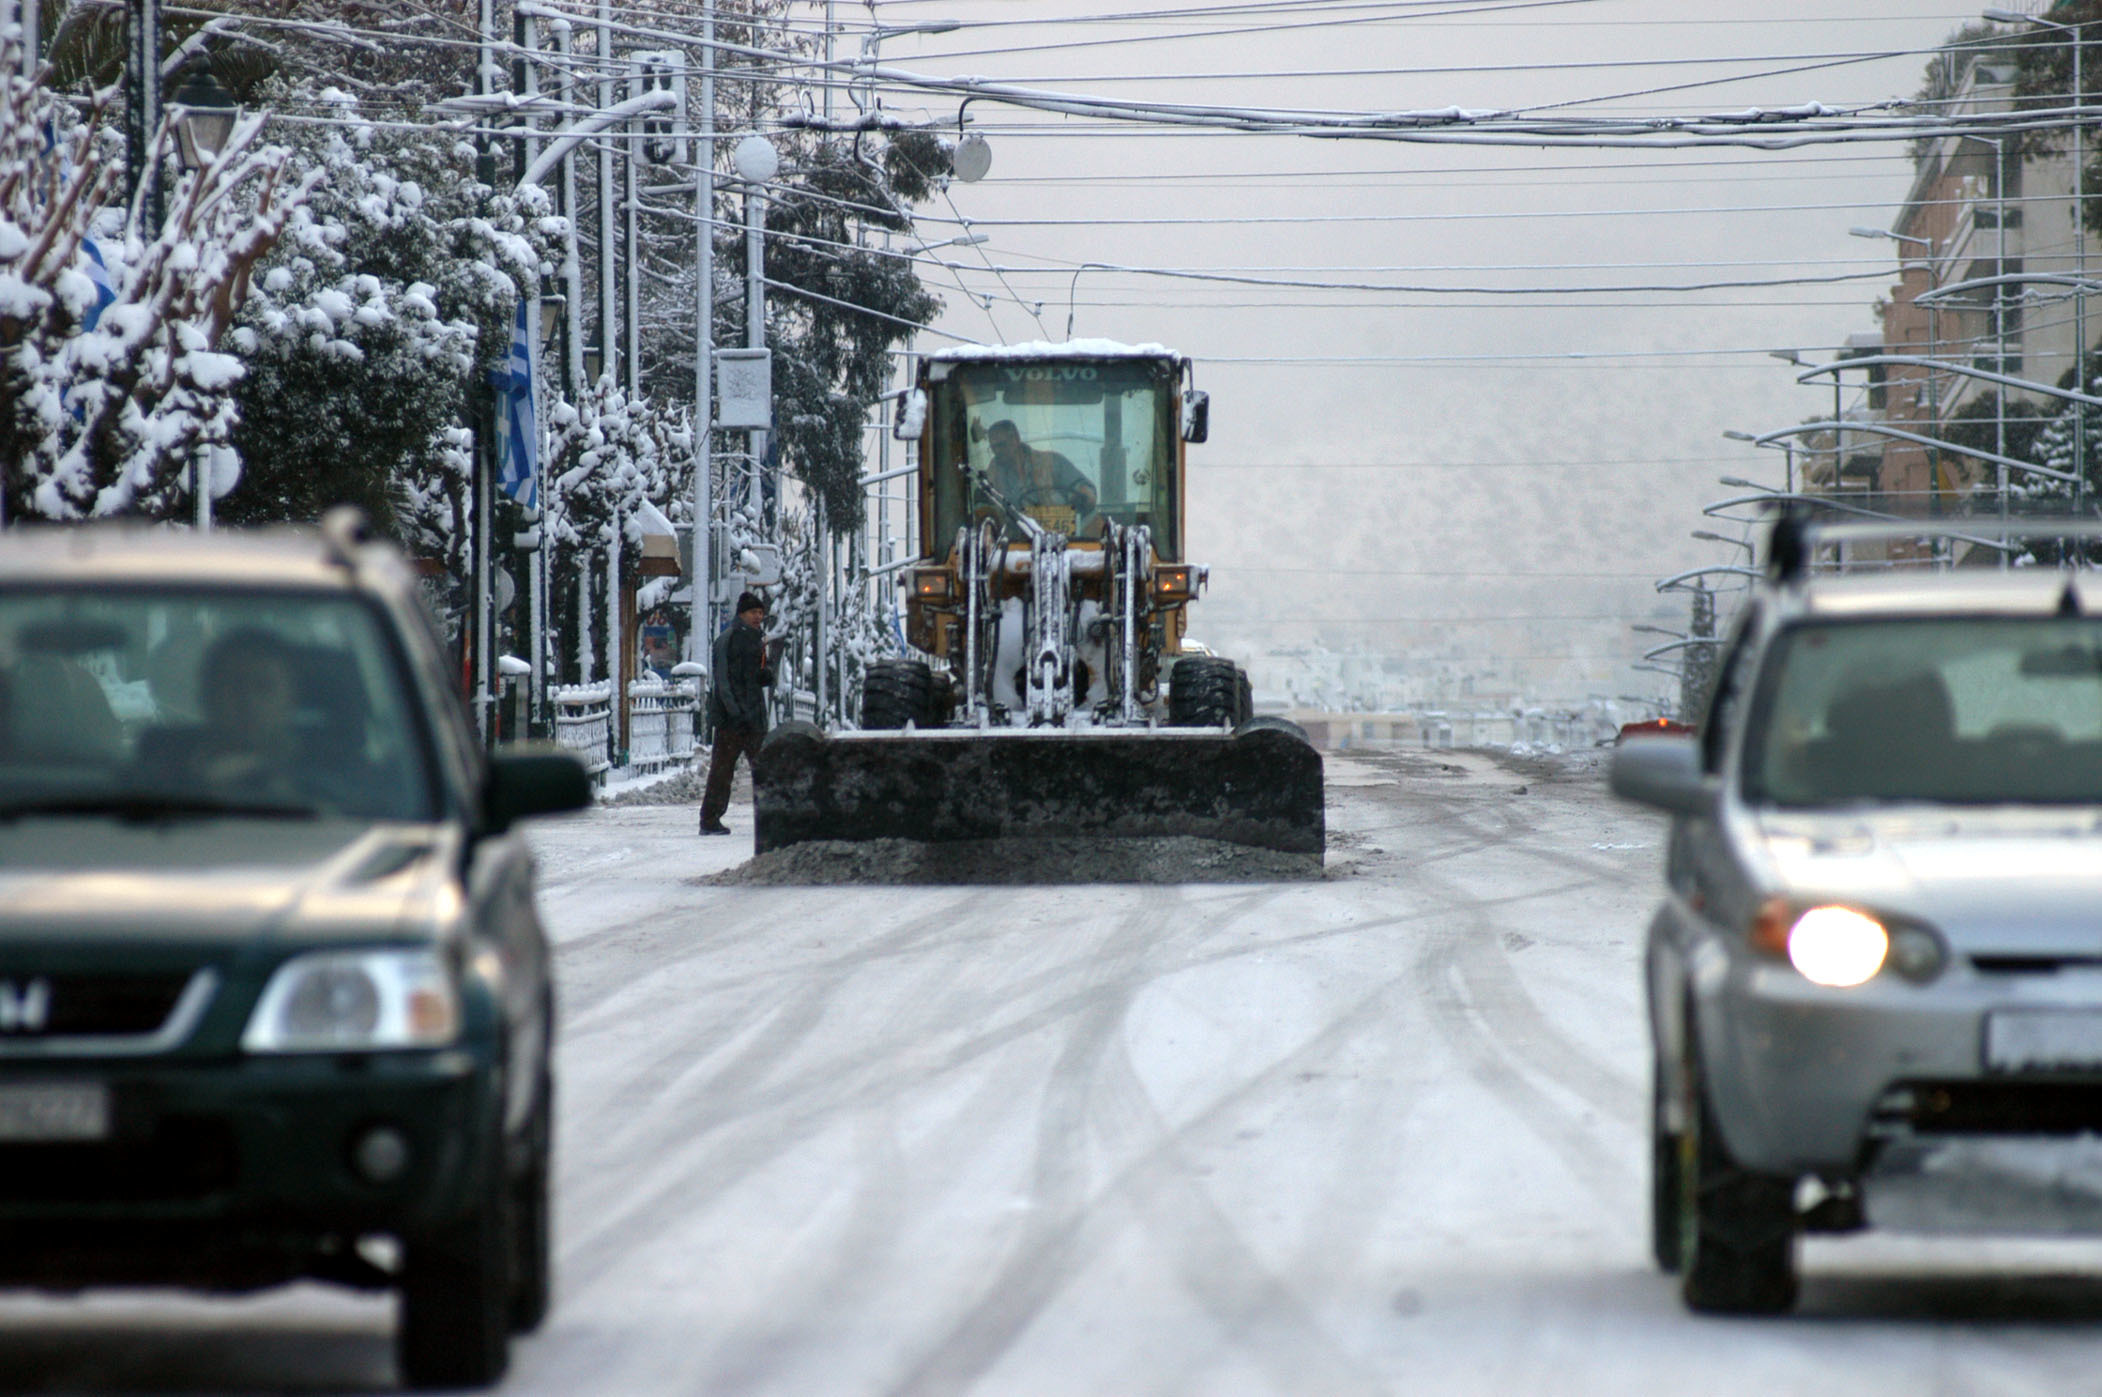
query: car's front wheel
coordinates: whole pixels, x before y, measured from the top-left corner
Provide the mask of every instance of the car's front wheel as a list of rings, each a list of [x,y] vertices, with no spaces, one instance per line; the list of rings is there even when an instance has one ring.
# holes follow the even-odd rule
[[[1651,1135],[1651,1227],[1653,1256],[1659,1269],[1667,1275],[1680,1272],[1682,1233],[1686,1226],[1681,1180],[1686,1167],[1680,1155],[1686,1142],[1682,1132],[1670,1130],[1666,1117],[1666,1087],[1663,1066],[1659,1062],[1653,1072]]]
[[[454,1222],[404,1238],[396,1353],[403,1383],[415,1389],[485,1387],[498,1381],[507,1369],[513,1321],[516,1195],[508,1185],[501,1142],[491,1142],[488,1186],[480,1188],[468,1212]]]
[[[534,1117],[528,1132],[528,1158],[524,1168],[513,1182],[515,1267],[510,1312],[511,1330],[526,1334],[538,1328],[548,1312],[552,1294],[552,1221],[550,1191],[552,1159],[553,1077],[543,1069]]]
[[[1732,1159],[1716,1125],[1696,1058],[1689,1063],[1687,1129],[1676,1153],[1681,1163],[1674,1202],[1683,1221],[1678,1248],[1684,1301],[1693,1310],[1732,1314],[1774,1314],[1790,1310],[1797,1296],[1796,1249],[1798,1230],[1793,1180],[1744,1168]]]

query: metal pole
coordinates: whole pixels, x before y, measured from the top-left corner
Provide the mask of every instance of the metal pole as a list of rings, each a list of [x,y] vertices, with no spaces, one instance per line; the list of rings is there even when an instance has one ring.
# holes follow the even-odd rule
[[[495,615],[491,590],[496,430],[493,397],[485,383],[475,385],[474,394],[478,406],[472,515],[474,696],[473,711],[485,745],[494,741],[495,729],[491,709]],[[493,0],[479,0],[477,40],[476,96],[490,97],[495,90],[495,24]],[[483,137],[477,159],[477,175],[486,183],[494,183],[493,158]]]
[[[20,27],[22,48],[22,74],[25,79],[33,79],[39,66],[40,45],[40,0],[18,0],[17,10]],[[0,523],[4,523],[4,503],[0,503]]]
[[[136,193],[143,185],[146,195],[143,205],[145,228],[140,231],[148,241],[158,236],[163,221],[156,155],[156,140],[161,122],[161,99],[159,73],[161,14],[159,0],[129,0],[129,61],[126,74],[127,102],[127,150],[131,192]],[[24,0],[25,4],[34,5],[38,0]]]
[[[745,219],[747,348],[766,348],[763,234],[763,196],[757,184],[747,184],[745,198]],[[756,519],[765,520],[764,464],[767,450],[767,431],[755,428],[749,433],[748,444],[751,460],[750,498]]]
[[[1997,241],[1995,276],[2006,276],[2006,168],[2004,139],[1994,139]],[[2006,285],[1996,285],[1993,289],[1994,298],[1992,324],[1997,369],[2006,372]],[[1996,388],[1996,455],[2006,458],[2007,397],[2005,388]],[[2009,516],[2008,467],[2003,459],[1996,464],[1996,487],[2003,524]],[[2010,556],[2003,550],[1999,556],[2002,569],[2012,566]]]
[[[542,722],[546,688],[546,651],[545,562],[550,532],[547,526],[546,472],[539,481],[538,507],[532,526],[526,578],[529,648],[528,703],[529,725]],[[521,56],[517,62],[516,87],[528,100],[539,94],[537,25],[532,15],[519,11],[513,21]],[[539,399],[543,301],[539,276],[534,276],[527,315],[530,380]],[[519,144],[520,174],[531,168],[539,155],[538,120],[529,107],[524,123],[526,133]],[[536,427],[545,418],[536,400],[533,416]]]
[[[640,396],[639,327],[640,314],[639,187],[635,142],[630,141],[623,146],[625,173],[625,213],[623,237],[623,381],[631,401]]]
[[[703,8],[695,199],[696,229],[695,444],[693,492],[693,566],[690,584],[692,598],[688,659],[706,665],[712,652],[711,639],[715,629],[713,608],[723,549],[715,520],[712,453],[713,411],[712,359],[714,344],[713,225],[715,197],[714,146],[715,7],[711,0]]]
[[[2073,44],[2072,59],[2075,115],[2073,132],[2074,144],[2074,166],[2076,269],[2083,286],[2076,291],[2075,311],[2076,331],[2076,374],[2082,392],[2092,391],[2086,363],[2088,343],[2085,327],[2086,263],[2083,126],[2080,113],[2084,107],[2084,85],[2082,77],[2082,37],[2078,23],[2067,27]],[[2089,414],[2083,405],[2078,411],[2079,430],[2075,432],[2073,502],[2076,515],[2084,510],[2087,486],[2086,447]]]
[[[825,9],[823,55],[825,66],[822,82],[822,115],[828,131],[833,117],[833,89],[835,74],[832,65],[834,58],[835,16],[835,0],[826,0]]]
[[[599,375],[617,382],[614,228],[613,211],[614,170],[611,139],[603,135],[599,138],[598,178],[599,308],[598,335],[601,356]],[[613,65],[611,0],[599,0],[597,61],[600,72],[598,87],[600,110],[610,109],[616,102],[616,86]]]
[[[827,615],[831,592],[830,582],[831,560],[824,498],[818,495],[813,513],[816,532],[813,554],[817,577],[817,591],[814,628],[814,673],[816,718],[824,726],[829,715],[828,694],[829,657]]]
[[[566,150],[559,161],[558,202],[565,226],[560,276],[564,299],[561,356],[561,391],[564,401],[576,403],[583,383],[583,308],[577,212],[577,191],[573,153]],[[552,471],[541,482],[543,558],[552,562],[554,513],[566,511],[566,501],[558,498]],[[573,31],[567,20],[554,20],[551,25],[563,90],[574,85]],[[542,592],[552,590],[551,566],[543,566]],[[578,629],[581,633],[588,623],[585,607],[578,606]],[[580,681],[588,680],[588,666],[580,665],[576,672]],[[553,735],[551,708],[544,716]],[[562,667],[558,658],[555,668],[559,676]]]

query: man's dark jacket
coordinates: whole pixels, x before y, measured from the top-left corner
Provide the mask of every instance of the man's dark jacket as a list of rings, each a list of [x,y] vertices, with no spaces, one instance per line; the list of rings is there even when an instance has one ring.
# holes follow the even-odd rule
[[[767,730],[767,713],[764,692],[774,678],[764,663],[764,647],[761,631],[739,619],[723,630],[714,641],[711,656],[711,689],[709,715],[712,726],[744,728],[762,734]]]

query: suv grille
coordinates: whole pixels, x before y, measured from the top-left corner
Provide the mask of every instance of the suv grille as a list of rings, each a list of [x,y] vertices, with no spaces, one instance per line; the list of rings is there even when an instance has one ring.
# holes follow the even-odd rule
[[[0,1054],[8,1049],[76,1039],[147,1039],[171,1027],[171,1019],[185,1001],[185,993],[206,971],[176,970],[171,971],[111,973],[75,971],[44,974],[0,973]]]
[[[1906,1126],[1925,1134],[2072,1134],[2102,1130],[2102,1082],[1927,1082],[1910,1083],[1886,1093],[1877,1110],[1878,1123]]]

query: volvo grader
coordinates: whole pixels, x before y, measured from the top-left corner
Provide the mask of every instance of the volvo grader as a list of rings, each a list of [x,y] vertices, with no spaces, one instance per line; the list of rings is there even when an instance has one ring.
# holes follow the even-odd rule
[[[1191,361],[1164,347],[1078,342],[945,349],[925,356],[896,416],[895,436],[916,445],[919,531],[926,553],[901,569],[908,656],[867,665],[857,730],[828,734],[807,723],[785,723],[770,734],[755,765],[755,836],[759,853],[814,840],[1198,837],[1320,858],[1324,845],[1322,758],[1295,724],[1252,714],[1250,681],[1237,664],[1185,643],[1189,609],[1208,577],[1186,554],[1186,446],[1206,440],[1209,398],[1193,386]]]

